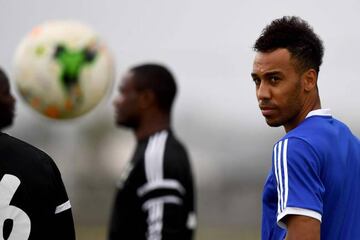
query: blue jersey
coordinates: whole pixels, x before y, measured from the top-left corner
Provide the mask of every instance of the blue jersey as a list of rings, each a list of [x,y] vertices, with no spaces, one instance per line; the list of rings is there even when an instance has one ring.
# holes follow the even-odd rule
[[[270,239],[275,240],[284,239],[286,235],[286,227],[282,221],[286,215],[294,214],[311,217],[321,221],[321,239],[332,240],[351,240],[360,238],[360,140],[352,134],[348,127],[341,122],[333,118],[328,110],[321,109],[310,112],[304,121],[294,129],[290,131],[276,143],[273,150],[272,167],[264,186],[263,201],[262,240]]]

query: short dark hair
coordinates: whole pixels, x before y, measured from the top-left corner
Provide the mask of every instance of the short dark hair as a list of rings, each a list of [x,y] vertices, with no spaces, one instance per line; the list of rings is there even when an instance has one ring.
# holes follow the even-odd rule
[[[304,20],[295,16],[285,16],[281,18],[273,20],[269,25],[264,28],[260,36],[256,41],[254,45],[254,50],[260,52],[270,52],[280,48],[285,48],[290,52],[291,56],[295,58],[299,64],[297,68],[302,72],[312,68],[319,72],[324,52],[324,47],[322,41],[317,34],[315,34],[312,27]]]
[[[176,95],[177,89],[176,83],[174,78],[171,72],[165,67],[160,64],[146,64],[135,66],[129,70],[135,74],[135,79],[137,80],[136,87],[139,90],[145,90],[145,89],[153,91],[155,95],[159,108],[166,113],[170,113],[171,111],[172,105]]]

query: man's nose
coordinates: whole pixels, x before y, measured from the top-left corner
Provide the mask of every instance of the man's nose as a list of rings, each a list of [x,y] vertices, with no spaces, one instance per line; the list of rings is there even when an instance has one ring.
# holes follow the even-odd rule
[[[113,101],[112,103],[114,108],[115,107],[116,107],[118,103],[118,98],[120,97],[116,97]]]
[[[271,95],[270,87],[265,83],[267,82],[262,81],[261,82],[256,91],[258,100],[270,99]]]

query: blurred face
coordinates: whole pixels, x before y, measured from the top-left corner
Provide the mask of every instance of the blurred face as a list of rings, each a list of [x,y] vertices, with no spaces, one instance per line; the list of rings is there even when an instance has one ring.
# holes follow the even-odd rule
[[[140,93],[135,87],[134,73],[128,72],[124,77],[120,85],[119,90],[119,96],[114,100],[113,104],[115,109],[116,119],[116,124],[119,126],[124,126],[136,129],[139,125],[140,119],[140,104],[139,99]]]
[[[299,122],[299,116],[302,110],[304,103],[304,93],[301,78],[301,74],[296,71],[295,67],[295,63],[287,49],[280,48],[273,51],[264,53],[260,52],[256,54],[253,66],[252,78],[256,86],[256,94],[262,114],[265,118],[268,125],[276,127],[283,125],[287,131],[296,127]]]
[[[8,80],[6,79],[1,78],[0,81],[0,129],[10,126],[12,124],[14,117],[15,103],[15,99],[10,92],[10,86]]]

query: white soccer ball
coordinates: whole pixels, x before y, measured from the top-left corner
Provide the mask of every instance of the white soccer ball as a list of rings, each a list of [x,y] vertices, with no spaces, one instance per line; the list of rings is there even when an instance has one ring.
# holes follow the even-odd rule
[[[14,59],[14,77],[18,91],[28,105],[40,113],[52,119],[68,119],[80,116],[88,112],[96,106],[104,97],[112,86],[114,75],[114,66],[112,58],[107,48],[96,33],[89,27],[75,21],[49,21],[32,29],[32,30],[20,43],[16,51]]]

